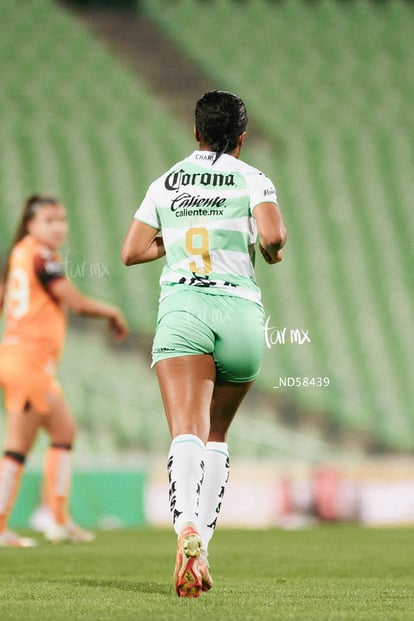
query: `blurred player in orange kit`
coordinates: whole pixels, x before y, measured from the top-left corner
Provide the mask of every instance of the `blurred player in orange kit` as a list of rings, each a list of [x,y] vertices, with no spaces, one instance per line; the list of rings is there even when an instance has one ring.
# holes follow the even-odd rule
[[[55,371],[63,345],[66,328],[65,306],[77,314],[106,318],[116,339],[121,340],[127,335],[127,326],[121,311],[116,307],[84,296],[66,277],[57,250],[64,242],[68,227],[65,207],[55,198],[43,195],[34,195],[26,201],[10,255],[3,284],[5,320],[5,329],[0,349],[0,384],[3,390],[7,420],[3,456],[0,460],[0,546],[28,547],[37,543],[32,539],[21,537],[7,529],[7,523],[18,491],[26,457],[32,446],[39,429],[43,428],[49,434],[51,443],[46,453],[44,473],[48,501],[54,518],[44,536],[54,544],[63,541],[86,542],[94,539],[94,534],[81,529],[70,520],[68,513],[68,502],[71,480],[71,451],[76,433],[76,425],[55,378]]]

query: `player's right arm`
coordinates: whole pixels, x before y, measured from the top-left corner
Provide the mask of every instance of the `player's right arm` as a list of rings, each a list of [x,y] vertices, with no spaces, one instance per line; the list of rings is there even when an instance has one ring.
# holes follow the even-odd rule
[[[159,230],[139,220],[134,219],[131,224],[128,231],[122,248],[121,255],[122,260],[126,266],[153,261],[164,256],[165,250],[162,237],[158,236]]]
[[[254,218],[256,222],[257,230],[259,238],[261,253],[267,263],[274,264],[282,260],[282,250],[287,238],[287,230],[277,204],[273,202],[263,202],[256,205],[254,209]]]

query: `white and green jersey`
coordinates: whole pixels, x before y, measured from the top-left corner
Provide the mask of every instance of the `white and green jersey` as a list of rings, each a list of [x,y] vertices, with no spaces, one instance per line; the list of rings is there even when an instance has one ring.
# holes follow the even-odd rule
[[[208,151],[194,151],[188,158],[176,164],[163,175],[151,184],[144,199],[134,217],[162,232],[167,261],[160,278],[161,298],[183,286],[194,286],[213,294],[226,294],[249,299],[260,304],[260,289],[256,283],[254,269],[254,246],[257,234],[253,213],[256,205],[263,202],[277,202],[275,186],[263,173],[233,156],[224,154],[214,163],[216,154]]]

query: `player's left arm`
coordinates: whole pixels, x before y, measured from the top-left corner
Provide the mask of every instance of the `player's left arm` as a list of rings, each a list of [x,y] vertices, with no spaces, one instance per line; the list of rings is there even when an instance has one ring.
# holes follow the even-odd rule
[[[287,238],[287,230],[277,204],[272,202],[262,202],[255,206],[254,211],[254,216],[256,223],[260,244],[260,248],[262,255],[267,263],[272,264],[279,263],[282,259],[282,250]]]
[[[166,254],[162,237],[158,236],[159,230],[139,220],[134,219],[130,226],[123,244],[121,255],[122,260],[126,266],[153,261],[162,257]]]
[[[101,317],[108,320],[109,327],[117,340],[122,340],[127,336],[128,330],[126,321],[120,309],[116,306],[95,300],[84,295],[77,288],[73,283],[68,280],[64,272],[64,267],[57,253],[44,249],[34,257],[34,266],[35,272],[41,284],[47,292],[58,304],[69,308],[72,312],[83,315],[94,317]]]
[[[122,340],[128,335],[128,329],[126,321],[120,309],[116,306],[93,299],[86,296],[78,290],[76,286],[64,277],[52,279],[48,286],[49,292],[58,303],[69,308],[73,313],[91,317],[101,317],[107,320],[111,331],[117,340]]]

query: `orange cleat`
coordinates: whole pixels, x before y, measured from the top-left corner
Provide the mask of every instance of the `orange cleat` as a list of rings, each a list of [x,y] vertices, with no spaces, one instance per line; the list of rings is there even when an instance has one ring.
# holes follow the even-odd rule
[[[176,592],[179,597],[187,597],[192,598],[199,597],[203,588],[203,576],[205,573],[206,566],[204,562],[200,557],[201,545],[201,539],[198,533],[192,526],[184,528],[178,540],[176,563],[174,575],[174,581]]]

